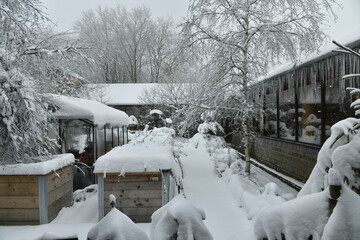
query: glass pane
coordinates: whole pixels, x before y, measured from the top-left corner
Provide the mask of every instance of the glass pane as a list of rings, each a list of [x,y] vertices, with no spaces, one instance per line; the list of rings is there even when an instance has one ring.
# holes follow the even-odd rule
[[[298,96],[299,106],[298,110],[299,116],[299,131],[298,129],[299,137],[299,141],[312,144],[321,144],[321,119],[322,115],[321,110],[321,77],[319,73],[317,63],[299,70],[297,74],[298,78],[297,80],[298,84]]]
[[[280,138],[290,140],[295,140],[295,87],[294,80],[291,73],[287,73],[279,78],[279,106],[280,110],[279,121],[279,134]]]
[[[272,80],[265,82],[264,85],[264,103],[263,110],[264,108],[263,117],[263,122],[261,127],[261,121],[260,123],[260,127],[264,129],[259,130],[262,131],[264,136],[278,137],[277,136],[277,97],[278,85],[276,81]]]
[[[76,159],[78,159],[87,164],[92,166],[94,158],[93,155],[94,154],[93,149],[93,141],[92,126],[84,121],[76,120],[61,120],[62,137],[61,135],[62,143],[62,151],[68,153],[73,153]]]

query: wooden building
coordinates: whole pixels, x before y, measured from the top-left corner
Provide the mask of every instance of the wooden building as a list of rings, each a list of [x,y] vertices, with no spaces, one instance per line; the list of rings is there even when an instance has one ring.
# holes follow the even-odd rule
[[[72,165],[75,161],[72,154],[59,155],[54,156],[49,160],[25,164],[17,164],[0,166],[0,225],[32,225],[48,223],[54,219],[62,208],[71,205],[73,189],[72,185]]]
[[[360,58],[352,55],[331,51],[337,47],[333,45],[297,64],[289,64],[271,73],[259,82],[251,86],[250,97],[254,104],[260,111],[253,117],[253,127],[255,135],[252,142],[252,156],[266,165],[298,180],[305,182],[309,176],[316,162],[317,155],[321,146],[330,135],[330,129],[333,124],[347,117],[354,116],[353,112],[350,108],[351,98],[349,93],[345,88],[350,87],[360,87],[360,77],[353,77],[342,81],[342,76],[355,73],[360,73]],[[359,52],[360,46],[360,40],[348,41],[345,45]]]
[[[151,216],[155,211],[168,202],[171,197],[172,188],[171,173],[174,163],[173,153],[171,147],[153,143],[139,143],[135,145],[130,144],[118,147],[101,157],[96,162],[94,171],[97,176],[98,182],[99,204],[99,220],[105,216],[111,209],[109,202],[109,195],[113,194],[117,200],[115,207],[125,214],[135,222],[151,222]]]

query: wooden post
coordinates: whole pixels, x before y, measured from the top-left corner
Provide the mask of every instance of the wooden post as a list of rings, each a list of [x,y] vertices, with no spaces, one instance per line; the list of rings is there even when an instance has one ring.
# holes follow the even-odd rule
[[[48,223],[48,208],[47,189],[46,176],[40,176],[39,175],[38,180],[39,204],[39,210],[40,224],[44,224]]]
[[[337,203],[337,199],[340,197],[341,193],[341,185],[330,185],[329,188],[329,217],[332,214],[333,210],[335,207]]]
[[[104,176],[102,175],[98,175],[98,220],[100,221],[104,216]]]
[[[170,170],[162,170],[162,204],[163,206],[167,203],[169,202],[169,198],[170,184]]]

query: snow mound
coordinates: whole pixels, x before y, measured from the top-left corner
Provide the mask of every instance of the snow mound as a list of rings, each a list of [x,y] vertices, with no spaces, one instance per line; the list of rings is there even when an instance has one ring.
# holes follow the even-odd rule
[[[106,154],[97,159],[95,166],[94,173],[119,173],[123,174],[127,173],[150,172],[159,172],[162,170],[170,170],[174,167],[175,161],[174,156],[173,143],[175,132],[173,129],[163,127],[165,128],[156,128],[150,131],[135,136],[135,138],[128,144],[122,146],[116,147]]]
[[[173,150],[171,146],[166,145],[162,145],[155,142],[142,142],[144,143],[129,144],[117,147],[116,147],[106,154],[102,156],[95,162],[95,166],[94,173],[119,173],[126,174],[124,173],[153,172],[159,172],[162,170],[169,170],[173,168],[174,161]]]
[[[195,148],[207,148],[209,152],[213,152],[217,149],[220,149],[225,147],[226,145],[224,138],[208,134],[204,134],[198,133],[194,135],[189,141],[190,146],[194,147]]]
[[[319,193],[303,196],[287,202],[263,209],[256,218],[254,225],[254,232],[258,239],[267,239],[271,240],[278,239],[283,239],[282,236],[284,236],[288,239],[308,239],[311,235],[313,239],[320,239],[323,233],[324,228],[328,218],[328,191],[324,191]]]
[[[83,189],[76,190],[73,194],[73,200],[74,202],[72,206],[62,208],[58,215],[50,224],[69,224],[92,223],[98,223],[98,186],[96,183],[95,185],[91,185]]]
[[[155,142],[161,144],[167,144],[172,145],[174,144],[175,130],[170,128],[164,127],[160,128],[155,128],[147,132],[145,138],[141,140],[147,142]],[[139,141],[139,139],[136,140]]]
[[[138,121],[136,117],[132,115],[130,117],[129,115],[129,120],[128,125],[138,125]]]
[[[87,239],[92,240],[105,240],[109,239],[116,240],[147,240],[149,239],[146,233],[139,227],[134,223],[124,214],[115,208],[114,208],[90,230],[88,234]]]
[[[163,207],[159,209],[152,215],[151,232],[150,238],[153,240],[168,240],[175,236],[179,239],[188,239],[205,240],[209,240],[213,239],[209,231],[203,222],[205,215],[204,211],[196,207],[188,202],[182,195],[178,195]]]
[[[205,122],[201,124],[200,124],[197,129],[200,134],[207,134],[207,133],[215,135],[223,134],[224,132],[224,131],[220,124],[216,122]]]
[[[360,239],[360,230],[359,232],[360,224],[359,218],[360,214],[360,197],[349,188],[343,184],[341,194],[331,216],[330,217],[326,226],[325,225],[324,233],[322,239],[330,240],[347,239]]]
[[[0,175],[45,175],[51,172],[72,164],[76,161],[72,154],[62,154],[60,155],[55,155],[48,157],[39,157],[35,159],[33,163],[24,163],[4,165],[0,165]]]
[[[239,207],[243,207],[246,212],[249,220],[255,218],[262,209],[282,203],[287,200],[283,197],[282,197],[278,186],[274,183],[269,183],[265,185],[265,189],[261,194],[260,190],[255,182],[243,176],[233,174],[229,178],[229,185],[233,193]]]

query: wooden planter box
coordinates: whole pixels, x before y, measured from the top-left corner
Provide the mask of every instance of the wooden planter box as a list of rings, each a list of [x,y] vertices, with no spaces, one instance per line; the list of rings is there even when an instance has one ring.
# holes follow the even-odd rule
[[[48,223],[54,219],[62,208],[71,204],[72,200],[72,165],[65,166],[62,166],[54,171],[50,171],[44,174],[24,174],[22,175],[18,173],[12,175],[8,173],[5,175],[0,175],[0,225],[32,225]]]
[[[170,183],[170,178],[171,170],[165,170],[161,172],[146,173],[142,172],[136,173],[127,173],[123,176],[119,176],[119,174],[106,174],[105,179],[103,174],[98,174],[99,214],[99,219],[103,218],[111,209],[109,199],[109,195],[112,194],[116,197],[116,203],[115,207],[125,214],[136,223],[143,222],[151,222],[151,215],[158,209],[164,205],[169,201]]]

